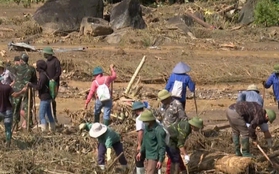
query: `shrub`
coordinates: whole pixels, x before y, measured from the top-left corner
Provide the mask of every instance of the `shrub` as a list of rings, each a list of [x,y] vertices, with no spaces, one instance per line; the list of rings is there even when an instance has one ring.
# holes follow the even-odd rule
[[[259,0],[257,4],[256,5],[254,13],[255,15],[255,23],[260,25],[264,25],[267,27],[277,25],[279,24],[279,0]]]

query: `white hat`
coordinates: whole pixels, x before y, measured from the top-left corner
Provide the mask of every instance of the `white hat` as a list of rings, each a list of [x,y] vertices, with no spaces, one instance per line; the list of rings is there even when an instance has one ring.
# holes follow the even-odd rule
[[[93,123],[91,128],[89,132],[89,135],[94,138],[97,138],[104,134],[107,130],[107,126],[103,124],[97,123]]]

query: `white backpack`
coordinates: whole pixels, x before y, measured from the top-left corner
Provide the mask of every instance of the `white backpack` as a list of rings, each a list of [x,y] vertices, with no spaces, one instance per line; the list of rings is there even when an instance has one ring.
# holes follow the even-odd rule
[[[172,96],[180,98],[182,97],[182,93],[183,83],[184,82],[175,80],[171,93],[172,93]]]
[[[100,85],[98,83],[96,79],[95,81],[98,86],[97,89],[97,94],[100,101],[103,102],[111,99],[111,95],[108,87],[106,84],[106,79],[108,78],[105,78],[104,84]]]

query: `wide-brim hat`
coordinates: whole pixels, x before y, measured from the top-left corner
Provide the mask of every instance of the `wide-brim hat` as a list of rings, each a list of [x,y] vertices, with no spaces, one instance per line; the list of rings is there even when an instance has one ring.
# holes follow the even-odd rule
[[[158,99],[161,101],[166,99],[170,97],[171,97],[171,93],[169,92],[165,89],[163,90],[161,90],[158,94]]]
[[[42,52],[45,54],[48,54],[53,55],[54,53],[53,49],[50,47],[45,47]]]
[[[179,74],[184,74],[190,72],[191,68],[186,64],[182,62],[177,63],[179,64],[175,64],[177,65],[173,68],[172,73]]]
[[[269,122],[272,123],[276,118],[276,114],[274,110],[270,109],[265,109],[266,111],[267,116],[268,114]]]
[[[145,108],[145,104],[144,103],[139,101],[135,101],[132,105],[132,109],[133,111],[139,109]]]
[[[274,67],[274,73],[279,73],[279,64],[275,64]]]
[[[103,124],[97,123],[93,123],[91,128],[89,132],[89,135],[94,138],[97,138],[104,134],[107,130],[107,126]]]
[[[98,66],[99,67],[95,67],[93,70],[92,75],[95,76],[103,73],[103,69],[102,68]]]
[[[254,84],[252,84],[248,86],[247,91],[259,91],[258,87]]]
[[[189,120],[189,124],[200,129],[203,128],[203,120],[202,119],[197,117],[193,117],[193,118]]]
[[[139,120],[144,122],[151,121],[155,121],[156,119],[151,111],[147,110],[143,111],[145,112],[142,112],[139,118]]]

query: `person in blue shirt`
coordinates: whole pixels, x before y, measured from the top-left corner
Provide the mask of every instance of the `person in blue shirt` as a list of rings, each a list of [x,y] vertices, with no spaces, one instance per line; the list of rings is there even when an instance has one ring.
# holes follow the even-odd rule
[[[181,102],[184,109],[186,108],[186,96],[187,86],[191,92],[194,92],[195,90],[195,84],[187,73],[188,72],[191,70],[189,66],[182,62],[179,62],[174,68],[169,78],[165,88],[167,90],[171,93],[173,97]]]
[[[278,79],[279,75],[279,64],[275,64],[277,65],[274,65],[274,71],[265,82],[264,80],[263,83],[264,88],[270,88],[272,86],[273,91],[275,100],[276,100],[278,107],[279,110],[279,77]]]

